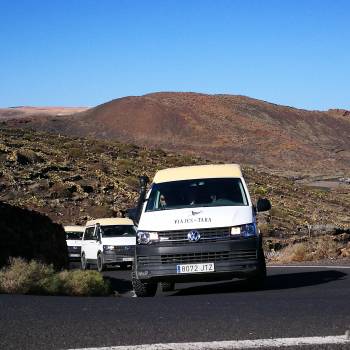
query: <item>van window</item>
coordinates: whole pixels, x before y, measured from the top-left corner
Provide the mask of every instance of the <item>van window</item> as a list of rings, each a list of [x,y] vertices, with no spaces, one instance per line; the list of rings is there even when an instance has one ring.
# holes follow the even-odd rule
[[[87,228],[86,228],[84,236],[84,240],[94,240],[95,238],[94,234],[95,228],[96,227],[89,227]]]
[[[101,226],[100,229],[103,237],[134,237],[136,236],[136,232],[134,226],[130,225],[107,225],[105,226]]]
[[[81,240],[82,238],[82,236],[83,232],[69,231],[67,231],[66,234],[66,239],[69,240]]]
[[[146,208],[146,211],[150,211],[168,209],[188,208],[208,206],[247,206],[248,202],[241,179],[237,178],[216,178],[212,179],[201,179],[177,181],[163,183],[157,184],[153,184]]]

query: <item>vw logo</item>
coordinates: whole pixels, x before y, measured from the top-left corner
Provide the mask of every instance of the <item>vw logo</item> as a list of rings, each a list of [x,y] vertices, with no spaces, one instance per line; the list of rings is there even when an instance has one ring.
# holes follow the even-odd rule
[[[195,230],[193,230],[188,233],[187,237],[190,242],[197,242],[199,241],[201,237],[199,232]]]

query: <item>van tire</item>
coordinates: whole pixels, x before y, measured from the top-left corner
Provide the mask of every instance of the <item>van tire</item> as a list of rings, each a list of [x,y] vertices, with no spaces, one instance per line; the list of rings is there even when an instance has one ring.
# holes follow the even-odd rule
[[[81,256],[81,268],[82,270],[86,270],[90,269],[90,264],[86,262],[88,261],[86,259],[85,256],[84,252]]]
[[[162,291],[165,292],[169,292],[174,291],[175,287],[175,283],[173,282],[161,282]]]
[[[137,297],[151,297],[155,296],[157,289],[157,283],[151,282],[143,282],[135,277],[137,276],[133,270],[132,275],[132,285],[135,293]]]
[[[97,265],[97,269],[100,273],[101,272],[105,271],[106,267],[104,263],[103,262],[103,258],[100,252],[97,256],[96,265]]]
[[[256,272],[253,276],[248,278],[248,280],[249,288],[255,290],[259,290],[264,288],[266,281],[267,274],[266,269],[266,263],[264,253],[262,248],[260,248],[258,252],[258,267]]]

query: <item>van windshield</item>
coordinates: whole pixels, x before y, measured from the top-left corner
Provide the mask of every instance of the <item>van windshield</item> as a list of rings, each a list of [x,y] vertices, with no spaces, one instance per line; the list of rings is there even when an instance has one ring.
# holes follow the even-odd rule
[[[134,237],[136,236],[136,232],[134,228],[134,226],[128,225],[110,225],[106,226],[100,226],[100,229],[103,237]]]
[[[213,178],[209,179],[200,179],[177,181],[153,184],[146,208],[146,211],[151,211],[171,209],[190,208],[208,206],[247,206],[248,202],[242,182],[239,178]]]
[[[70,232],[66,232],[66,239],[69,240],[81,240],[82,238],[83,232],[78,232],[68,231]]]

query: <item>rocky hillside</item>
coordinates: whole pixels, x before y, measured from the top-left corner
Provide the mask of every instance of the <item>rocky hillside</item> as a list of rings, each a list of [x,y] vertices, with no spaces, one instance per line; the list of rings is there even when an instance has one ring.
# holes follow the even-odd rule
[[[12,120],[5,123],[9,126],[18,127],[28,127],[68,135],[74,135],[116,140],[199,156],[215,160],[220,160],[255,166],[263,169],[283,172],[285,174],[296,172],[300,174],[329,174],[350,177],[350,116],[348,111],[332,110],[325,112],[303,110],[274,104],[242,96],[228,95],[209,95],[193,93],[156,93],[143,96],[120,98],[71,116],[52,117],[40,116]]]
[[[83,224],[91,218],[122,215],[126,209],[135,205],[137,196],[138,176],[146,173],[151,179],[156,170],[168,167],[196,164],[207,164],[207,160],[112,141],[70,137],[27,130],[11,129],[1,127],[0,132],[0,201],[36,210],[47,215],[55,222],[66,224]],[[301,242],[315,235],[327,233],[342,241],[346,246],[350,236],[350,186],[339,187],[329,190],[306,187],[292,180],[262,172],[250,167],[244,167],[243,171],[254,199],[265,197],[270,199],[273,207],[270,213],[259,218],[261,230],[267,238],[268,247],[277,249],[291,242]]]

